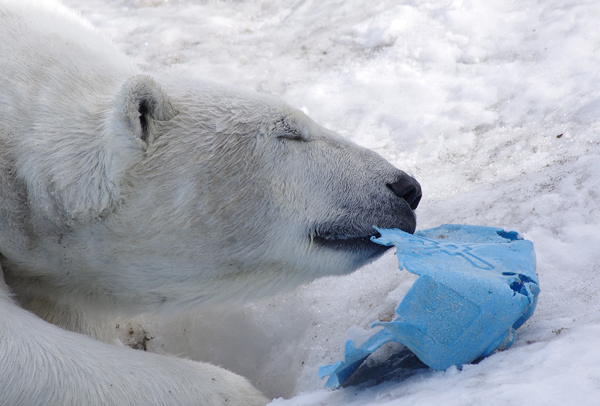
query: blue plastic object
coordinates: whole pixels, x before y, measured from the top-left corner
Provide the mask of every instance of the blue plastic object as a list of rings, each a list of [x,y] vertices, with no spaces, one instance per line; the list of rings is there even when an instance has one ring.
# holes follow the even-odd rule
[[[409,349],[425,364],[433,369],[444,370],[453,365],[460,366],[490,354],[497,349],[510,347],[515,339],[515,332],[534,312],[539,292],[533,244],[521,238],[516,232],[490,227],[459,225],[443,225],[436,228],[421,231],[412,235],[399,230],[378,229],[381,236],[372,241],[387,246],[396,245],[399,267],[420,276],[396,309],[398,317],[390,322],[375,322],[371,325],[384,327],[358,348],[352,340],[346,343],[344,360],[318,369],[320,379],[329,376],[326,387],[339,388],[367,357],[383,345],[391,341],[401,343]]]

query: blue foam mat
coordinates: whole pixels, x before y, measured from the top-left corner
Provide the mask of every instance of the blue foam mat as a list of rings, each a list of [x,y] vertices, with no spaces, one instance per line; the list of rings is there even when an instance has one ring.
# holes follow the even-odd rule
[[[346,343],[344,360],[319,368],[319,378],[329,377],[325,386],[332,388],[341,387],[365,359],[383,345],[391,341],[398,342],[409,348],[423,363],[433,369],[444,370],[453,365],[460,366],[490,354],[497,349],[509,347],[515,340],[515,331],[534,313],[539,292],[539,284],[535,269],[535,255],[532,243],[521,238],[518,233],[492,227],[460,225],[443,225],[436,228],[421,231],[412,235],[399,230],[378,229],[381,236],[373,241],[383,245],[396,247],[400,267],[420,276],[396,309],[397,318],[390,322],[375,322],[371,325],[384,327],[358,347],[352,340]]]

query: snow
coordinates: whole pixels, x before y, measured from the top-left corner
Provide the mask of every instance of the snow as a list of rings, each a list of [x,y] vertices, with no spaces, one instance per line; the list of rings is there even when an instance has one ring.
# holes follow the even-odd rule
[[[389,382],[373,387],[327,391],[317,376],[317,367],[342,359],[345,339],[368,337],[370,321],[388,318],[415,278],[397,269],[393,253],[349,276],[323,279],[286,294],[239,308],[220,307],[171,319],[143,317],[143,323],[154,339],[148,342],[149,349],[216,363],[244,375],[273,399],[272,406],[345,405],[597,405],[600,398],[600,277],[600,119],[600,3],[592,0],[379,0],[65,0],[149,71],[197,76],[276,95],[342,135],[381,154],[398,167],[418,177],[425,194],[418,210],[420,230],[448,223],[496,226],[518,231],[535,244],[541,292],[536,313],[519,331],[515,345],[476,364],[444,371],[425,371],[400,382]]]

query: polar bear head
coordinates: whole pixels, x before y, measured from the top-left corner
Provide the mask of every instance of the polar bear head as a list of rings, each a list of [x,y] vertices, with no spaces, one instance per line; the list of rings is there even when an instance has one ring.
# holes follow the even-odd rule
[[[21,157],[13,158],[28,195],[30,230],[43,230],[28,239],[27,256],[16,255],[3,266],[14,269],[34,268],[52,288],[91,297],[106,297],[129,306],[174,303],[192,305],[232,299],[246,300],[290,288],[322,276],[349,273],[380,255],[386,248],[370,242],[374,226],[415,232],[416,222],[414,211],[421,197],[420,184],[375,153],[355,145],[312,121],[305,114],[269,97],[209,83],[162,79],[161,84],[147,76],[135,76],[126,81],[114,94],[101,98],[93,115],[72,117],[92,122],[78,125],[79,134],[61,126],[61,155],[39,174]],[[90,143],[81,142],[86,131],[90,132]],[[52,191],[41,184],[53,183]]]

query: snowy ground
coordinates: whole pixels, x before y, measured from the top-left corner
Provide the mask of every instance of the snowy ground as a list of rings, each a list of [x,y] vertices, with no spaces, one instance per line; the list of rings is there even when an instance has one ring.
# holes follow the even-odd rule
[[[439,372],[426,371],[402,382],[390,382],[374,387],[328,391],[316,377],[318,366],[342,359],[344,339],[366,337],[369,322],[389,316],[414,279],[397,269],[393,253],[348,277],[324,279],[287,294],[240,308],[210,309],[174,320],[146,319],[146,327],[155,338],[148,343],[150,349],[210,361],[247,376],[279,406],[306,405],[600,405],[600,235],[600,2],[593,0],[379,0],[65,0],[150,71],[159,72],[171,70],[277,95],[324,125],[363,145],[373,149],[397,166],[417,176],[425,193],[419,210],[419,229],[449,223],[488,225],[517,230],[535,243],[542,292],[536,313],[520,331],[512,349],[495,354],[476,365]]]

